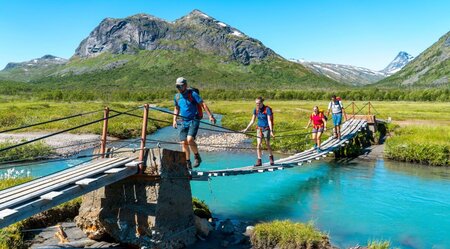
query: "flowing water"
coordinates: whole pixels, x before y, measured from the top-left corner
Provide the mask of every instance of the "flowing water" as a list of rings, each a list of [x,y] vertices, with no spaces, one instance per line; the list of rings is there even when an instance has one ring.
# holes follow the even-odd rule
[[[393,246],[401,248],[450,248],[450,168],[423,167],[415,165],[381,160],[377,161],[355,161],[348,163],[333,163],[321,161],[295,168],[272,172],[249,175],[220,177],[213,178],[209,181],[191,182],[193,196],[206,201],[216,217],[250,221],[268,221],[276,219],[288,219],[301,222],[313,221],[319,229],[328,233],[333,244],[342,247],[365,245],[371,240],[390,240]],[[240,167],[253,164],[255,160],[255,153],[251,151],[219,152],[202,153],[203,161],[200,170]],[[29,171],[34,176],[42,176],[81,162],[81,159],[64,162],[42,163],[32,167],[26,166],[14,168],[18,171]],[[174,140],[177,136],[176,131],[169,127],[160,130],[150,137],[154,139]]]

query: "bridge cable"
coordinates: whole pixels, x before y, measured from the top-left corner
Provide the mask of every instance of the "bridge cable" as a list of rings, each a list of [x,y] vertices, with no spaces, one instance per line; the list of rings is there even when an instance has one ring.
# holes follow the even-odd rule
[[[104,110],[98,110],[89,112],[83,113],[81,113],[73,115],[55,119],[50,120],[41,122],[39,123],[31,124],[18,127],[0,131],[0,133],[4,133],[18,130],[32,127],[45,124],[51,123],[55,122],[69,119],[82,116],[91,114],[103,111]]]

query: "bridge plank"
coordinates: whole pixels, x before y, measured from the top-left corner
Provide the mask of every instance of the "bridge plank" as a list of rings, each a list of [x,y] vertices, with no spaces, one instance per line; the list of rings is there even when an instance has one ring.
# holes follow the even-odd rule
[[[78,181],[75,182],[76,185],[80,185],[85,186],[89,185],[93,182],[97,181],[99,179],[97,178],[86,178],[82,179]]]
[[[64,193],[60,191],[53,191],[51,192],[50,192],[40,196],[41,199],[46,200],[53,200],[54,197],[55,199],[55,197],[60,195]]]
[[[13,209],[4,209],[0,211],[0,220],[2,220],[18,212],[17,210]]]

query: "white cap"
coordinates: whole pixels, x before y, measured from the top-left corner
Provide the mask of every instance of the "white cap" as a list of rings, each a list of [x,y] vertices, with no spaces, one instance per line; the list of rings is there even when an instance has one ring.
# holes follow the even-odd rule
[[[178,79],[177,77],[176,84],[177,85],[183,85],[187,83],[187,80],[185,78],[181,77],[179,77]]]

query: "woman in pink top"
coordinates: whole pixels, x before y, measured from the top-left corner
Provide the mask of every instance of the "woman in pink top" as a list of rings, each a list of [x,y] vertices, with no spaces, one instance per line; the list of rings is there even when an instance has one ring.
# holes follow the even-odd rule
[[[318,105],[313,108],[313,112],[310,116],[309,122],[308,123],[306,127],[307,130],[311,123],[313,124],[312,134],[312,138],[315,142],[314,148],[318,150],[316,151],[319,152],[322,150],[320,149],[321,137],[322,133],[326,130],[326,121],[324,113],[319,111]]]

